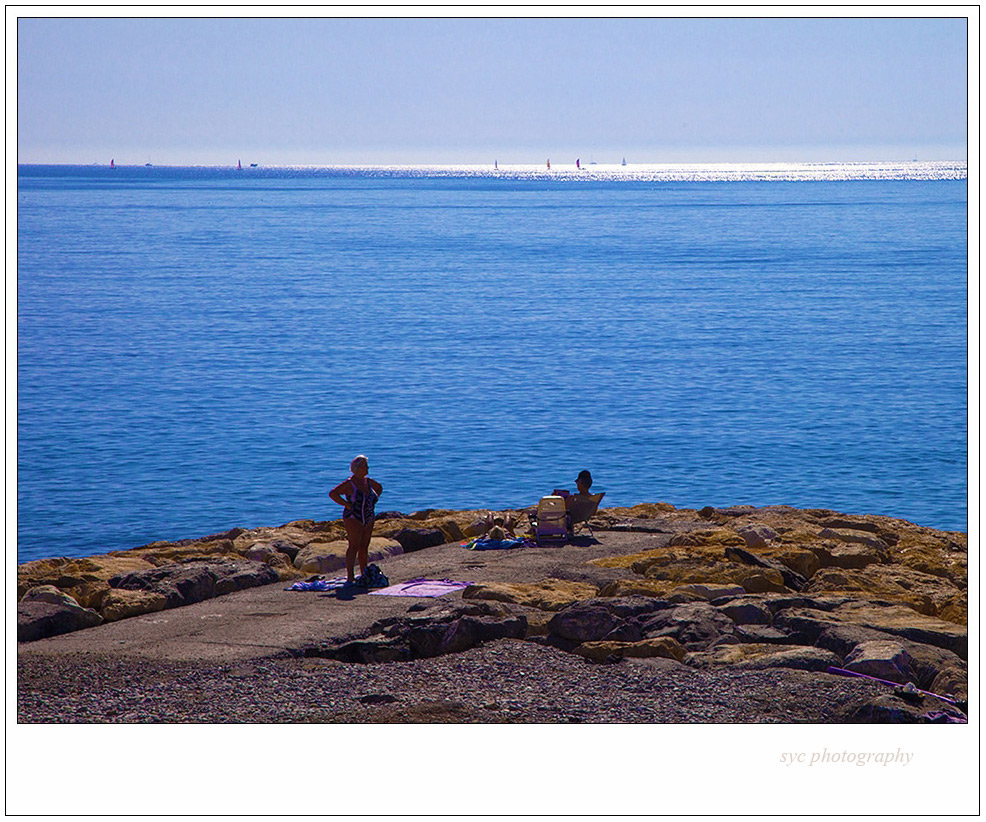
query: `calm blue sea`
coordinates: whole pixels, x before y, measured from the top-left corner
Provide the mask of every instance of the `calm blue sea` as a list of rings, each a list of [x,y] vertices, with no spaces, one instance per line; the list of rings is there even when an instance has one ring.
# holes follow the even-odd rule
[[[354,170],[58,167],[21,166],[18,189],[18,560],[86,555],[229,529],[339,516],[326,491],[347,476],[351,457],[364,452],[384,489],[380,510],[524,506],[590,468],[608,506],[663,500],[680,507],[781,504],[893,515],[942,529],[967,530],[967,195],[965,179],[710,180]]]

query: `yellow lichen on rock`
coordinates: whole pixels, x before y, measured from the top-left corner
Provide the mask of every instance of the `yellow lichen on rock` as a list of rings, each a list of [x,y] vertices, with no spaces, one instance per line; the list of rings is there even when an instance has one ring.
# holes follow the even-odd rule
[[[601,640],[581,643],[574,652],[587,659],[597,662],[604,662],[612,657],[619,658],[651,658],[658,657],[670,659],[681,662],[685,655],[685,650],[677,640],[672,637],[655,637],[634,642]]]
[[[163,594],[144,591],[117,589],[110,589],[102,599],[100,612],[104,619],[108,622],[155,612],[163,610],[166,604],[166,598]]]
[[[462,595],[464,599],[492,600],[532,607],[547,611],[557,611],[574,602],[596,597],[598,590],[597,586],[586,583],[550,578],[533,583],[480,583],[471,585],[464,590]]]

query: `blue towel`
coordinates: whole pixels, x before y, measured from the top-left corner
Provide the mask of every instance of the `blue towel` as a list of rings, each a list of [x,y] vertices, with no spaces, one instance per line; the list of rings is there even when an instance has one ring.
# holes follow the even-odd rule
[[[528,545],[528,541],[522,538],[518,538],[499,540],[482,537],[472,541],[467,547],[473,550],[487,550],[508,549]]]
[[[336,578],[327,580],[301,581],[294,583],[284,590],[291,591],[322,591],[335,590],[346,586],[346,578]]]

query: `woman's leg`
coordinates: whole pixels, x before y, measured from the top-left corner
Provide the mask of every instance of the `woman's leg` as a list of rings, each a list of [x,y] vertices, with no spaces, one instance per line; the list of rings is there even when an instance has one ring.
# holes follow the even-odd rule
[[[368,549],[374,526],[374,519],[370,519],[362,526],[362,532],[359,544],[358,557],[361,573],[365,573],[368,563]]]
[[[364,526],[360,521],[354,518],[344,518],[343,522],[346,529],[348,542],[346,557],[347,579],[351,581],[355,579],[354,567],[361,543]]]

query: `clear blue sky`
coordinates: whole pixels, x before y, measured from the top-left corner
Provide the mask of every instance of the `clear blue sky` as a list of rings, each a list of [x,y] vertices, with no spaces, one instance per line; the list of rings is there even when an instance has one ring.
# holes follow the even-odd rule
[[[572,162],[576,156],[609,162],[770,160],[966,159],[967,25],[965,19],[43,19],[23,17],[18,20],[18,159],[25,162],[204,164],[245,162],[317,164],[403,162]]]

